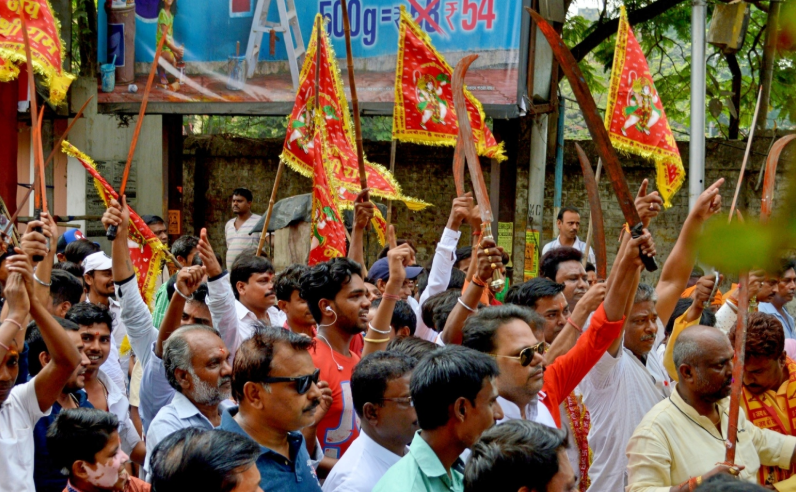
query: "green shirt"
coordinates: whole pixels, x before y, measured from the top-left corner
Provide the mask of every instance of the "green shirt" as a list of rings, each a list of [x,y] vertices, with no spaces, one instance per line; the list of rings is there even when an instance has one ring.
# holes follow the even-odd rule
[[[154,298],[154,307],[152,313],[153,324],[156,329],[159,329],[168,307],[169,303],[167,288],[168,281],[162,284],[157,291]]]
[[[167,25],[167,34],[169,38],[173,38],[173,16],[171,13],[167,13],[165,9],[161,9],[159,13],[157,21],[156,38],[156,47],[159,42],[162,36],[162,25]],[[168,40],[164,44],[162,51],[171,51],[167,44]]]
[[[436,492],[463,492],[463,474],[451,468],[451,477],[449,477],[444,467],[434,451],[420,435],[419,430],[414,437],[407,454],[388,470],[374,488],[372,492],[390,492],[394,491],[408,492],[419,492],[423,491]]]

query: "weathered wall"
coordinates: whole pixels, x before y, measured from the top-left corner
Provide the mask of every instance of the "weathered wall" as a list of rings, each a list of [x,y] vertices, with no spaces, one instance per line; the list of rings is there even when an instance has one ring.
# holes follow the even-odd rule
[[[282,141],[257,141],[223,136],[186,137],[184,163],[184,229],[186,234],[193,234],[196,227],[207,226],[213,245],[223,252],[223,225],[230,218],[229,197],[234,188],[245,185],[255,194],[255,213],[265,211],[278,164]],[[400,237],[411,239],[418,247],[418,262],[424,263],[430,260],[440,233],[445,226],[455,191],[450,169],[454,149],[400,144],[398,148],[395,173],[406,194],[423,199],[436,206],[415,214],[399,203],[394,209],[394,220]],[[521,120],[501,129],[513,138],[506,139],[509,161],[502,164],[499,216],[501,222],[514,221],[514,279],[521,278],[527,213],[529,122]],[[744,152],[743,142],[710,141],[707,145],[706,181],[708,185],[720,177],[728,180],[721,189],[725,209],[729,209]],[[661,263],[668,257],[688,212],[687,189],[683,189],[673,198],[673,207],[660,215],[652,227]],[[578,206],[582,211],[582,236],[585,240],[588,217],[588,201],[573,143],[566,142],[562,204]],[[771,141],[769,137],[756,140],[748,167],[747,177],[739,203],[742,213],[753,216],[759,213],[761,192],[754,190],[759,170]],[[602,180],[600,191],[603,206],[609,263],[614,259],[618,232],[624,221],[607,178]],[[622,162],[629,186],[634,194],[645,177],[654,182],[655,170],[652,164],[633,157],[623,157]],[[548,159],[545,189],[545,205],[542,244],[552,240],[554,160]],[[279,198],[311,192],[311,181],[286,168],[278,193]],[[390,142],[365,142],[365,152],[373,162],[389,163]],[[783,155],[777,174],[782,177],[796,154],[790,146]],[[368,255],[373,260],[379,249],[375,235],[371,234]],[[580,142],[595,165],[597,160],[591,141]],[[491,163],[483,159],[484,176],[489,187]],[[680,143],[681,156],[688,156],[688,143]],[[778,179],[777,196],[781,196],[784,179]],[[462,238],[461,246],[470,241],[469,230]]]

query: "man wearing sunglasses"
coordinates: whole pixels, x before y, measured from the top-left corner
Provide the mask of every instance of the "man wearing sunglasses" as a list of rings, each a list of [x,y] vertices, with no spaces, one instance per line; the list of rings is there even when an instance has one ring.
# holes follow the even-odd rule
[[[407,453],[409,444],[418,428],[417,416],[410,391],[410,377],[418,360],[400,352],[382,351],[365,356],[353,372],[351,383],[354,406],[361,423],[361,432],[345,454],[335,465],[323,485],[324,492],[370,492],[382,476]]]
[[[325,382],[319,382],[319,371],[314,365],[309,350],[316,342],[308,337],[280,328],[267,327],[257,330],[253,337],[241,344],[234,362],[232,381],[232,392],[239,405],[224,412],[220,429],[247,436],[260,445],[261,453],[256,462],[261,478],[260,486],[264,490],[307,492],[319,492],[321,488],[311,461],[323,458],[319,447],[313,444],[314,455],[311,459],[300,430],[315,424],[331,405],[331,392]]]

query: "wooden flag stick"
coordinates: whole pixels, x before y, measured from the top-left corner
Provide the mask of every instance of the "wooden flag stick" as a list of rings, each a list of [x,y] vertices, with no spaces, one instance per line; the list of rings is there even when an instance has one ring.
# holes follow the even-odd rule
[[[591,245],[593,234],[593,219],[592,214],[590,211],[588,230],[582,263],[585,269],[586,264],[589,260],[589,252]],[[602,169],[602,159],[598,159],[597,169],[595,175],[595,180],[597,185],[599,185],[600,177]]]
[[[137,144],[145,114],[149,96],[161,53],[167,35],[164,31],[155,53],[140,107],[138,118],[128,153],[120,187],[118,193],[120,197],[124,195],[132,161]],[[111,241],[115,240],[117,230],[117,226],[111,225],[106,232],[106,237]]]
[[[350,24],[346,0],[341,0],[342,14],[343,18],[348,72],[354,122],[357,153],[361,190],[368,187],[367,177],[365,168],[361,126],[360,121],[359,104],[356,89],[351,42]]]
[[[736,447],[738,427],[737,427],[743,390],[743,376],[745,357],[746,333],[749,302],[748,289],[748,274],[742,273],[739,282],[738,297],[737,324],[736,325],[732,380],[729,411],[729,420],[727,428],[727,436],[725,460],[725,464],[731,466],[735,463]]]
[[[62,143],[66,138],[74,125],[81,117],[83,112],[91,100],[94,96],[92,95],[87,99],[83,105],[76,114],[72,122],[70,123],[65,131],[56,143],[44,163],[45,169],[49,163],[54,157],[55,153],[60,149]]]
[[[46,190],[46,183],[44,179],[44,174],[42,158],[41,136],[37,130],[39,126],[38,121],[39,117],[36,97],[35,78],[35,73],[32,61],[32,57],[26,19],[23,8],[23,3],[20,2],[19,13],[22,25],[23,36],[25,47],[26,60],[28,75],[28,88],[29,92],[32,134],[32,149],[34,160],[34,168],[40,181],[38,194],[34,195],[35,208],[39,210],[47,211]]]
[[[754,114],[753,123],[750,127],[747,144],[739,176],[728,219],[728,223],[731,222],[735,212],[738,198],[740,193],[746,166],[748,161],[752,145],[755,128],[754,124],[757,120],[760,108],[762,93],[762,85],[759,90]]]

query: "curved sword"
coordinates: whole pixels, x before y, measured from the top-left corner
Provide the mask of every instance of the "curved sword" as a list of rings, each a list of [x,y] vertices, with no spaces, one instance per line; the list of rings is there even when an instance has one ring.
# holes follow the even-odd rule
[[[643,225],[635,206],[633,196],[630,192],[616,152],[611,143],[603,122],[599,114],[594,100],[587,86],[584,78],[571,52],[554,29],[535,11],[526,7],[528,12],[549,43],[556,58],[567,78],[580,107],[590,133],[610,179],[621,209],[634,238],[642,234]],[[653,257],[641,254],[641,258],[647,271],[655,271],[658,267]]]
[[[796,134],[792,134],[781,138],[774,143],[767,157],[766,161],[764,182],[761,207],[761,222],[767,222],[773,210],[773,198],[775,189],[776,171],[780,156],[787,144],[796,139]]]
[[[599,280],[605,280],[607,276],[607,261],[603,214],[599,195],[598,184],[587,156],[579,144],[575,143],[576,149],[583,173],[584,180],[587,191],[590,209],[590,221],[593,232],[590,229],[589,233],[593,234],[597,276]],[[588,250],[583,254],[588,257]]]

